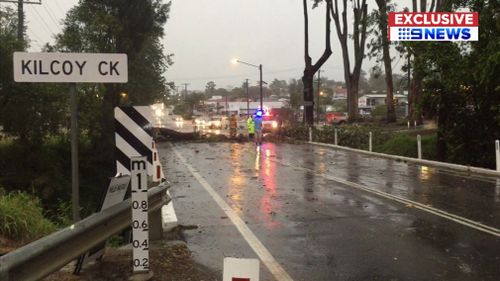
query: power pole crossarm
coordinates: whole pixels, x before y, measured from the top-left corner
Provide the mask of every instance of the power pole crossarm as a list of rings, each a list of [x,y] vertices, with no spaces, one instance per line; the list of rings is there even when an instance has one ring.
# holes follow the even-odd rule
[[[17,36],[20,41],[24,40],[24,4],[41,4],[41,0],[38,2],[31,1],[15,0],[0,0],[0,4],[1,2],[12,3],[17,3],[18,5],[18,25]]]

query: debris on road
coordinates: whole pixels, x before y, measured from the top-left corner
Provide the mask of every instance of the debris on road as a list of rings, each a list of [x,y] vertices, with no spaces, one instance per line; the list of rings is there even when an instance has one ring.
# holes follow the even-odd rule
[[[158,281],[177,281],[181,280],[190,281],[219,281],[221,280],[216,273],[201,265],[194,262],[190,251],[184,241],[156,241],[151,244],[150,254],[151,258],[151,269],[154,275],[153,280]],[[60,271],[53,274],[44,279],[46,281],[80,281],[95,280],[118,281],[128,280],[132,275],[132,247],[123,247],[121,248],[107,248],[104,256],[101,262],[91,265],[83,271],[81,275],[77,276],[67,272]]]

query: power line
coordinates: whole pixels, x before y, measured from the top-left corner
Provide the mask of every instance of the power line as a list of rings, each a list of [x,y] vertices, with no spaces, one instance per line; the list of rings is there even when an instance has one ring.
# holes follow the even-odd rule
[[[31,8],[43,23],[46,28],[46,30],[50,33],[55,37],[55,34],[47,23],[39,13],[36,9],[32,8]]]
[[[61,9],[57,3],[55,6],[58,11],[64,16],[65,14]]]
[[[41,40],[40,37],[30,30],[27,30],[29,34],[29,37],[34,37],[36,40],[37,41],[41,43],[43,42],[42,38]]]
[[[52,21],[58,28],[59,29],[60,29],[60,25],[59,24],[55,18],[55,15],[54,17],[51,11],[50,13],[50,8],[46,7],[46,5],[42,5],[42,6],[46,12],[49,16]]]

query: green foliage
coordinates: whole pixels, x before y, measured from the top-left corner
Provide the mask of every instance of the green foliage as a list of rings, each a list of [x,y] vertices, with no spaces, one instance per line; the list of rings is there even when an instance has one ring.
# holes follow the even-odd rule
[[[164,77],[164,73],[171,63],[171,55],[165,54],[161,41],[164,34],[164,25],[167,21],[171,3],[163,4],[161,0],[145,1],[106,0],[82,0],[69,11],[64,21],[63,32],[57,36],[56,51],[70,52],[124,53],[128,54],[129,82],[124,84],[110,84],[98,85],[86,84],[78,88],[80,107],[80,127],[89,153],[86,159],[89,161],[81,164],[82,178],[82,190],[87,186],[86,180],[92,184],[91,190],[95,186],[102,186],[115,171],[114,154],[114,126],[113,107],[120,105],[146,105],[167,99],[170,87]],[[85,179],[82,174],[88,171],[90,179]],[[85,196],[81,199],[86,202]]]
[[[30,193],[39,197],[45,205],[53,203],[52,198],[60,197],[64,199],[70,199],[64,194],[69,194],[64,190],[69,190],[70,182],[69,170],[70,164],[70,150],[69,141],[62,139],[56,140],[49,140],[45,143],[31,144],[24,144],[18,141],[7,141],[0,143],[0,169],[2,172],[0,179],[0,185],[4,186],[8,191],[20,190]]]
[[[421,112],[438,120],[437,153],[436,157],[441,161],[491,168],[495,166],[494,154],[486,151],[492,151],[495,140],[500,138],[500,75],[500,19],[497,15],[500,8],[500,2],[493,1],[467,0],[469,1],[446,1],[449,10],[466,9],[479,13],[480,36],[478,42],[454,43],[449,42],[408,44],[414,57],[412,67],[423,80],[422,99],[419,104]]]
[[[418,156],[417,141],[415,136],[411,136],[406,134],[395,134],[392,138],[388,139],[385,143],[378,145],[374,147],[374,151],[378,152],[383,153],[394,155],[417,158]],[[436,154],[436,135],[432,135],[422,136],[422,158],[430,160],[435,160]]]
[[[368,150],[369,132],[372,132],[372,139],[373,151],[389,154],[417,158],[417,142],[416,137],[403,133],[397,133],[372,126],[346,125],[341,126],[324,126],[320,129],[313,129],[313,137],[314,141],[334,144],[335,140],[335,129],[337,130],[338,144],[340,145],[363,150]],[[422,136],[422,148],[423,158],[431,160],[436,160],[436,134]],[[309,130],[307,126],[301,125],[296,126],[291,126],[286,129],[285,135],[295,140],[308,141],[309,137]]]
[[[109,247],[113,248],[117,248],[125,244],[126,244],[125,241],[124,237],[121,235],[115,235],[111,237],[106,241],[106,246]]]
[[[374,146],[374,151],[393,155],[397,155],[409,157],[417,158],[418,155],[417,150],[417,143],[415,138],[405,134],[400,134],[390,139],[386,142],[380,145]]]
[[[339,101],[334,101],[332,105],[334,110],[334,111],[341,112],[347,112],[347,101],[345,100],[337,100]]]
[[[290,138],[297,140],[305,141],[309,140],[309,127],[305,125],[301,124],[300,125],[296,125],[287,127],[284,132],[284,135]]]
[[[23,191],[38,197],[47,211],[47,216],[59,225],[66,225],[69,221],[70,216],[71,188],[71,162],[70,143],[67,136],[54,136],[38,144],[22,144],[18,141],[4,141],[0,143],[0,185],[5,187],[7,191]],[[108,183],[109,174],[106,169],[102,169],[104,160],[100,154],[96,154],[96,145],[88,139],[82,138],[79,145],[80,157],[80,197],[83,216],[93,213],[96,209],[102,190]]]
[[[61,87],[57,87],[53,85],[45,84],[15,83],[13,80],[13,70],[12,59],[14,51],[21,51],[25,48],[26,44],[17,39],[17,18],[16,14],[12,9],[1,7],[0,12],[0,120],[0,125],[4,127],[4,132],[25,141],[32,140],[37,143],[48,134],[57,131],[63,122],[65,117],[64,112],[66,108],[66,97],[67,93],[61,91]]]
[[[56,226],[54,224],[44,217],[42,208],[39,199],[22,192],[14,192],[4,195],[0,195],[0,234],[15,240],[33,240],[51,233],[56,230]]]

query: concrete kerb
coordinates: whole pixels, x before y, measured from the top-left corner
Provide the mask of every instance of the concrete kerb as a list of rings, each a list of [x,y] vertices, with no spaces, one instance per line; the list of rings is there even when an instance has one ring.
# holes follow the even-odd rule
[[[409,162],[422,165],[431,166],[472,173],[482,174],[485,175],[499,177],[500,179],[500,172],[493,170],[483,168],[461,165],[429,160],[400,156],[362,150],[343,146],[325,143],[315,142],[306,142],[313,145],[315,145],[334,148],[342,150],[350,151],[367,155],[376,157],[380,157],[389,159]]]

